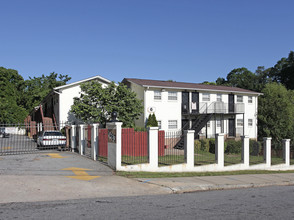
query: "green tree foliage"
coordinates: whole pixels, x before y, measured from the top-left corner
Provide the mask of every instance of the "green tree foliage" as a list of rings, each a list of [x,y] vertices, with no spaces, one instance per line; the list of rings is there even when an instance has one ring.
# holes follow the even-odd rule
[[[259,133],[259,137],[272,137],[273,141],[277,142],[284,138],[293,138],[294,136],[294,92],[291,90],[287,90],[283,85],[276,83],[271,83],[266,85],[262,91],[263,95],[259,99],[258,129]]]
[[[25,81],[25,88],[24,92],[25,98],[23,103],[25,107],[28,111],[31,111],[33,107],[38,106],[45,97],[51,92],[53,88],[64,85],[72,78],[67,75],[63,75],[52,72],[47,76],[43,74],[41,77],[37,77],[29,78],[30,79]]]
[[[158,127],[158,122],[154,113],[150,114],[149,114],[146,125],[146,127]]]
[[[269,75],[273,80],[274,81],[281,83],[288,89],[294,90],[294,52],[292,51],[291,51],[288,56],[288,58],[283,58],[277,62],[277,64],[273,67],[271,69],[269,73]]]
[[[24,83],[24,79],[20,76],[16,70],[11,69],[7,69],[3,67],[0,67],[0,89],[1,87],[0,94],[0,123],[5,124],[22,122],[28,112],[25,109],[22,104]]]
[[[118,120],[123,122],[123,127],[134,127],[134,120],[138,119],[139,115],[143,112],[143,108],[142,101],[136,98],[136,94],[126,87],[126,85],[119,83],[118,87],[113,81],[109,86],[104,88],[98,81],[92,81],[81,84],[81,96],[74,99],[74,103],[71,108],[71,110],[75,115],[78,118],[86,122],[98,122],[103,124],[101,125],[105,125],[107,121],[111,120],[110,116],[112,112],[118,112]]]

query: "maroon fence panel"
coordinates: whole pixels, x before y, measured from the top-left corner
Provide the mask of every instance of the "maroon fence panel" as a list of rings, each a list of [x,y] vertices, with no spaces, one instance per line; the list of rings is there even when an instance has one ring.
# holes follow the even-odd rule
[[[98,129],[98,156],[105,157],[107,157],[108,153],[107,154],[108,150],[108,129]]]
[[[133,156],[148,156],[148,152],[147,139],[147,132],[135,132],[135,141],[134,146],[135,146],[133,154]]]
[[[160,156],[164,156],[165,142],[165,132],[162,130],[158,132],[158,155]]]

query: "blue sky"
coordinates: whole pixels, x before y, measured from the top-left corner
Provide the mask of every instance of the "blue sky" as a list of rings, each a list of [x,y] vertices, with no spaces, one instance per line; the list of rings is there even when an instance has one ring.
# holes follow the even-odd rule
[[[1,29],[0,40],[0,66],[15,69],[25,78],[46,75],[54,71],[61,74],[67,74],[72,77],[72,82],[99,75],[117,82],[126,77],[150,79],[171,80],[186,82],[193,82],[214,81],[219,77],[225,77],[234,68],[245,67],[254,72],[258,66],[272,67],[281,57],[287,57],[290,51],[294,49],[294,0],[288,0],[193,0],[93,0],[46,0],[0,0],[0,25]]]

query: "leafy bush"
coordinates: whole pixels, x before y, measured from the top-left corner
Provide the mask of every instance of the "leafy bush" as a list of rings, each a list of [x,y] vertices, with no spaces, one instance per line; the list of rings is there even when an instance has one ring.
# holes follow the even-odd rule
[[[147,121],[146,127],[158,127],[158,124],[155,114],[150,114]]]
[[[200,139],[201,145],[201,150],[205,152],[209,152],[209,149],[210,145],[209,144],[209,140],[207,139],[202,139],[201,141]]]
[[[225,153],[230,154],[237,154],[241,153],[242,149],[242,142],[241,140],[235,141],[237,140],[227,140],[226,142],[227,146],[225,152]]]
[[[215,139],[208,139],[209,141],[209,152],[215,154]]]
[[[194,143],[194,153],[199,152],[197,151],[201,150],[201,142],[199,140],[195,140]]]
[[[262,144],[259,142],[254,140],[250,140],[249,143],[249,145],[250,155],[254,156],[258,156],[261,153],[262,149]]]

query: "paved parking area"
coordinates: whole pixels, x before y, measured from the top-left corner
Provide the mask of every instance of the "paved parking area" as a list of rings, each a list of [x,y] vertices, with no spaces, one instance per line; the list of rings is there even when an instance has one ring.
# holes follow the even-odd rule
[[[141,183],[136,180],[122,177],[114,175],[112,169],[98,162],[71,152],[64,152],[52,151],[43,153],[0,156],[0,203],[19,202],[49,201],[58,200],[104,197],[125,196],[146,195],[170,193],[170,191],[159,186]]]

